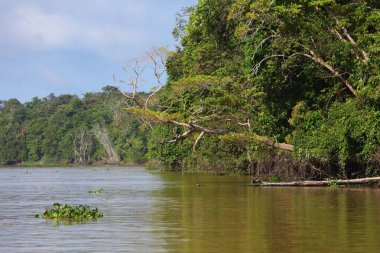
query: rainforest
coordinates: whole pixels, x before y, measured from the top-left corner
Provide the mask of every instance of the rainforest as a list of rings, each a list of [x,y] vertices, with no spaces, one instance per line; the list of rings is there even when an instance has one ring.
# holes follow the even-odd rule
[[[121,85],[104,87],[102,92],[85,94],[82,99],[72,95],[49,96],[41,99],[37,98],[22,104],[16,99],[2,101],[0,108],[0,164],[49,164],[144,163],[149,168],[188,172],[208,172],[214,174],[247,174],[257,177],[282,181],[311,179],[372,177],[380,175],[380,3],[375,0],[217,0],[200,0],[196,6],[184,8],[177,16],[177,24],[172,33],[179,43],[175,51],[159,48],[146,55],[152,67],[144,69],[138,61],[130,66],[128,81]],[[139,78],[142,71],[154,72],[156,82],[151,92],[141,92]]]

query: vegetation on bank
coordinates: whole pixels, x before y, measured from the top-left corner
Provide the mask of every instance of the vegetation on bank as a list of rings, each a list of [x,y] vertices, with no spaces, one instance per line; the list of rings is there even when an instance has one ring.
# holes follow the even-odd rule
[[[196,6],[184,9],[178,16],[178,24],[173,33],[181,43],[176,52],[171,53],[166,61],[168,84],[157,93],[157,99],[147,107],[130,108],[129,110],[155,126],[149,134],[147,155],[152,166],[186,171],[197,170],[209,170],[217,173],[234,172],[244,172],[267,178],[275,177],[281,180],[298,179],[350,178],[380,175],[380,88],[380,5],[378,1],[366,0],[355,1],[319,0],[290,0],[284,1],[262,0],[200,0]]]
[[[26,161],[62,161],[66,163],[78,163],[105,160],[111,162],[148,160],[150,168],[162,168],[187,172],[208,170],[214,173],[247,174],[279,180],[289,180],[368,177],[380,174],[380,80],[380,2],[372,0],[288,0],[284,1],[262,0],[199,0],[196,6],[183,9],[177,17],[178,22],[173,33],[181,44],[174,53],[159,49],[146,54],[152,67],[142,66],[138,60],[127,69],[130,92],[120,92],[112,87],[106,87],[102,93],[86,94],[83,99],[67,95],[52,98],[36,99],[23,105],[14,100],[5,101],[0,112],[0,143],[0,163]],[[147,69],[152,70],[157,79],[157,84],[149,94],[138,93],[142,74]],[[165,70],[168,78],[165,84],[161,79]]]

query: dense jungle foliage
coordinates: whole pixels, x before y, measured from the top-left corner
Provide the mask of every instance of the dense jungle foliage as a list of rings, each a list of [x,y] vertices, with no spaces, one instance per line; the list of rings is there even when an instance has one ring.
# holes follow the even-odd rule
[[[291,179],[370,176],[379,174],[380,142],[380,2],[371,0],[199,0],[196,6],[184,9],[178,16],[178,23],[173,32],[182,45],[166,61],[168,83],[160,92],[155,104],[147,108],[134,108],[129,110],[150,122],[156,124],[148,139],[148,156],[151,166],[187,171],[208,170],[218,173],[250,173],[284,180]]]
[[[180,44],[175,52],[166,52],[165,59],[158,53],[149,55],[158,84],[150,94],[135,93],[139,86],[139,77],[142,71],[137,62],[131,72],[135,76],[130,83],[133,92],[124,92],[124,96],[111,86],[102,92],[86,94],[83,99],[67,95],[37,99],[22,105],[16,100],[4,101],[0,113],[0,163],[27,161],[82,163],[100,161],[141,161],[148,158],[149,167],[186,171],[209,171],[214,173],[247,174],[281,180],[300,179],[318,179],[330,177],[348,178],[380,175],[380,1],[373,0],[199,0],[197,6],[185,8],[178,15],[173,34]],[[160,60],[166,64],[167,82],[163,84],[159,67]]]
[[[103,163],[143,162],[146,151],[146,135],[139,121],[135,116],[125,113],[124,97],[115,87],[105,86],[102,92],[85,94],[83,98],[71,95],[61,95],[56,97],[52,94],[42,99],[36,98],[29,102],[21,104],[16,98],[0,102],[0,164],[9,164],[22,163],[38,165],[76,164]]]

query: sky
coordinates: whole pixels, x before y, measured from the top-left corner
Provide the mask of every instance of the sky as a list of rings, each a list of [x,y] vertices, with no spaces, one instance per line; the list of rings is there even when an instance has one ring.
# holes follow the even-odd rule
[[[11,98],[16,98],[23,102],[29,101],[34,97],[45,97],[51,93],[56,95],[65,94],[74,94],[80,96],[87,92],[97,92],[107,85],[119,85],[112,80],[114,75],[118,80],[127,78],[122,69],[134,58],[138,57],[153,47],[168,46],[172,48],[178,43],[173,38],[171,33],[175,23],[175,14],[183,7],[195,5],[197,0],[0,0],[0,100],[7,100]],[[145,83],[143,89],[148,90],[153,84],[153,74],[148,74],[144,77]]]

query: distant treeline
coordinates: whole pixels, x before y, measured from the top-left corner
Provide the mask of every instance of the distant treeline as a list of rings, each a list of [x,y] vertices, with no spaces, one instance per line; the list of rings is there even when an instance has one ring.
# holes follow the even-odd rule
[[[34,98],[29,102],[22,104],[16,98],[0,102],[0,164],[15,164],[19,163],[48,165],[69,164],[110,163],[115,164],[132,162],[136,163],[145,162],[146,144],[146,135],[145,130],[136,117],[125,112],[125,97],[114,87],[108,86],[103,88],[102,92],[94,93],[87,93],[81,98],[71,95],[64,95],[56,96],[52,94],[44,98]]]

